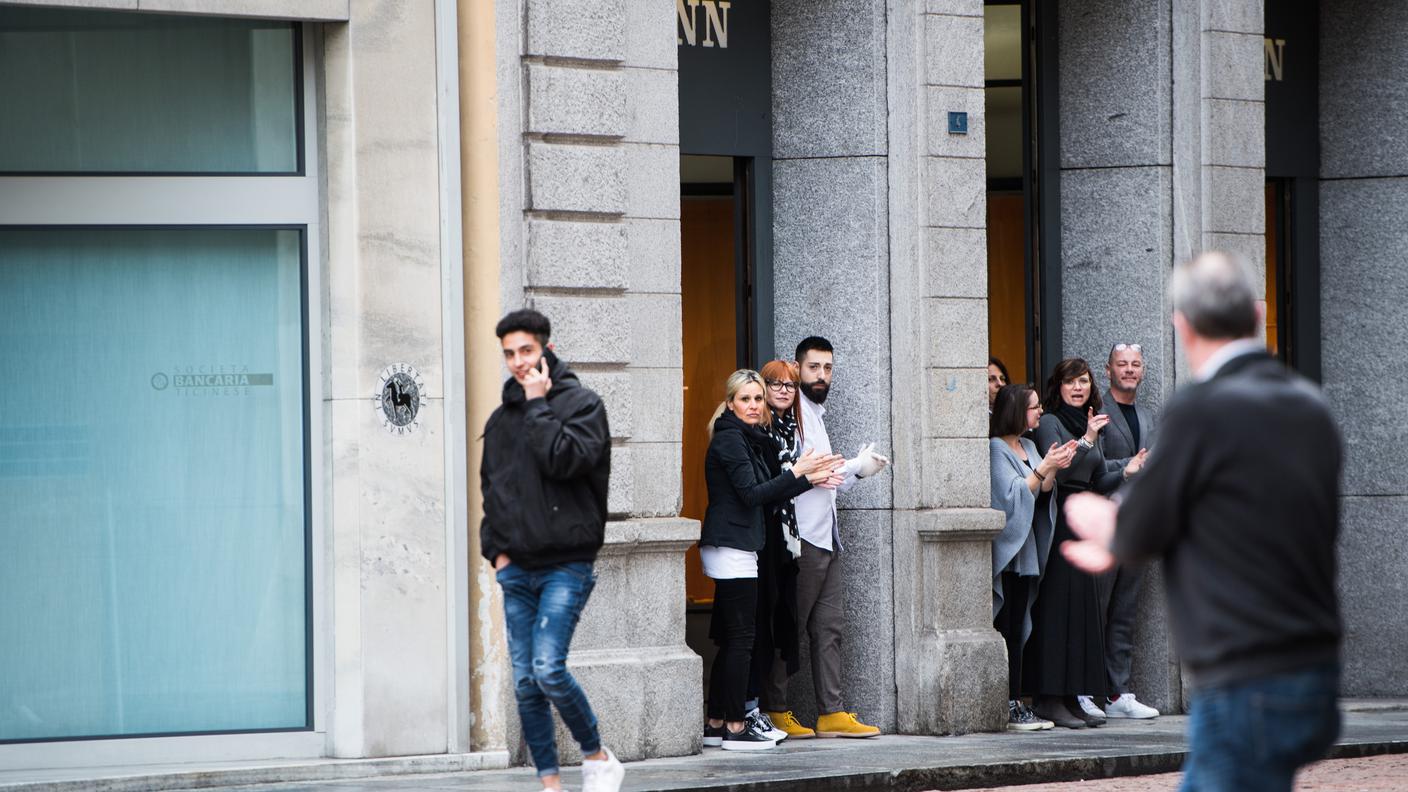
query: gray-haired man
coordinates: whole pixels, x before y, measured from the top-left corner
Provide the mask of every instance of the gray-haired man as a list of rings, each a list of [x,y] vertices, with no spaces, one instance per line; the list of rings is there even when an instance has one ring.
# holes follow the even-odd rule
[[[1129,689],[1133,650],[1133,635],[1137,614],[1138,596],[1146,567],[1137,564],[1120,566],[1100,578],[1097,587],[1106,621],[1105,632],[1106,667],[1109,681],[1110,703],[1103,709],[1107,717],[1145,719],[1157,717],[1160,713],[1154,708],[1141,703]],[[1121,343],[1113,344],[1107,358],[1106,373],[1109,386],[1104,395],[1102,412],[1111,418],[1108,428],[1101,435],[1102,449],[1110,469],[1123,469],[1135,457],[1153,446],[1157,430],[1154,415],[1137,404],[1137,391],[1146,371],[1142,347],[1138,343]]]

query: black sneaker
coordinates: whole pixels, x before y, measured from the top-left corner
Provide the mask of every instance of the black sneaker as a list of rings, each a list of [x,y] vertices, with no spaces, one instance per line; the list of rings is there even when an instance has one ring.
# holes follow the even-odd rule
[[[703,738],[702,743],[704,747],[720,747],[724,736],[726,732],[726,726],[721,724],[717,727],[708,726],[706,722],[703,732]]]
[[[726,729],[721,742],[722,749],[728,751],[748,751],[769,750],[776,747],[776,741],[770,738],[755,726],[746,725],[738,732],[733,732]]]
[[[1037,731],[1048,728],[1048,722],[1038,718],[1018,701],[1009,701],[1009,717],[1006,728],[1013,731]]]

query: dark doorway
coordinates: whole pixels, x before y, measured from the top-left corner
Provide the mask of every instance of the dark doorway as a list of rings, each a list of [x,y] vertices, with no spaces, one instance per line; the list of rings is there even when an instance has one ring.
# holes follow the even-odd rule
[[[1060,323],[1058,181],[1055,77],[1054,3],[1033,4],[1030,0],[988,0],[984,6],[986,163],[988,171],[987,213],[989,330],[990,353],[1004,361],[1013,382],[1040,381],[1042,371],[1061,355]]]

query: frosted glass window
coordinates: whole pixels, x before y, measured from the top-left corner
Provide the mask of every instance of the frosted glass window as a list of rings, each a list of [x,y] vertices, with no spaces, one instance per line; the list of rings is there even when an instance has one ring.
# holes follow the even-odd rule
[[[0,229],[0,366],[9,374],[0,399],[0,741],[127,735],[308,728],[309,692],[302,232],[276,229]]]
[[[90,11],[0,7],[0,173],[290,173],[298,171],[297,26],[289,22]]]

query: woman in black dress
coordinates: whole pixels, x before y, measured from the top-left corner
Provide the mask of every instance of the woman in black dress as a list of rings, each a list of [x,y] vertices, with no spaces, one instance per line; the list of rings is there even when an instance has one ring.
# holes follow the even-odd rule
[[[1033,711],[1040,717],[1068,728],[1100,725],[1104,719],[1084,711],[1077,700],[1078,695],[1104,697],[1107,687],[1104,644],[1104,627],[1094,577],[1073,568],[1061,553],[1053,551],[1049,556],[1032,612],[1032,629],[1023,661],[1023,689],[1034,696]],[[1069,358],[1058,363],[1045,386],[1042,415],[1035,433],[1036,448],[1048,448],[1075,440],[1075,453],[1069,467],[1056,473],[1057,517],[1052,544],[1053,550],[1074,536],[1066,524],[1063,502],[1073,493],[1085,491],[1108,493],[1117,486],[1123,474],[1121,467],[1105,462],[1098,437],[1110,417],[1100,414],[1100,397],[1089,365],[1083,359]]]

